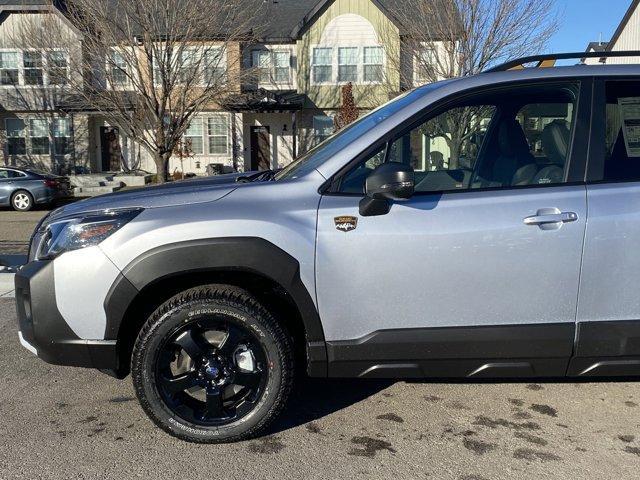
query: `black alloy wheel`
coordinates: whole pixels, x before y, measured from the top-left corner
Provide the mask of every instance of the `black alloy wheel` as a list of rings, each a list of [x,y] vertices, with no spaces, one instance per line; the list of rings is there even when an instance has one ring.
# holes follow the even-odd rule
[[[253,334],[243,327],[213,316],[205,316],[177,330],[164,345],[156,365],[156,378],[160,393],[165,403],[175,414],[191,423],[205,425],[223,425],[231,423],[243,417],[252,410],[264,391],[267,374],[267,359],[264,351]]]
[[[131,363],[132,377],[137,397],[148,416],[161,428],[172,435],[191,442],[206,443],[231,442],[255,437],[264,431],[283,409],[291,389],[294,376],[294,356],[290,337],[279,322],[249,293],[237,287],[222,285],[207,285],[189,289],[170,298],[152,314],[142,328],[135,343]]]

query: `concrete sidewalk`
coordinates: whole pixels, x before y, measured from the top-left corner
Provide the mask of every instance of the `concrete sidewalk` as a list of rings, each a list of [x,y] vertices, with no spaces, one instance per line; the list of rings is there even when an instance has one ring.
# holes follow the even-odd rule
[[[0,273],[0,298],[12,298],[15,296],[14,285],[14,273]]]

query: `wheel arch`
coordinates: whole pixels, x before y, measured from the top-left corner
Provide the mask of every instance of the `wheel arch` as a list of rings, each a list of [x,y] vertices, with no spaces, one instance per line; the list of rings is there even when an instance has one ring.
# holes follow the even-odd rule
[[[277,315],[291,333],[297,346],[304,346],[301,352],[306,360],[308,375],[318,377],[327,375],[326,345],[321,322],[316,308],[311,296],[301,280],[299,264],[296,259],[272,243],[257,237],[230,237],[180,242],[161,246],[144,253],[128,264],[112,285],[104,301],[106,317],[105,339],[117,340],[120,371],[121,376],[128,373],[128,361],[137,333],[148,316],[164,301],[180,291],[199,285],[210,283],[221,283],[238,286],[247,290]]]

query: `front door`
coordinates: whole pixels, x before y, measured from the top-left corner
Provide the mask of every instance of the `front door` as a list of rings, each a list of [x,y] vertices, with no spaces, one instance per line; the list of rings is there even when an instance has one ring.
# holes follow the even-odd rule
[[[387,143],[376,148],[341,179],[335,193],[323,196],[319,209],[317,259],[318,307],[329,344],[330,375],[398,376],[509,376],[564,375],[573,347],[581,256],[586,220],[586,186],[566,184],[580,165],[582,149],[571,150],[571,140],[577,117],[588,113],[578,110],[579,85],[552,88],[530,87],[512,92],[485,94],[464,104],[430,115],[419,125],[399,133]],[[358,207],[366,176],[380,163],[392,161],[411,164],[416,171],[416,193],[409,201],[393,203],[388,214],[362,217]]]
[[[271,158],[270,141],[270,130],[268,126],[252,126],[250,131],[251,165],[251,170],[256,171],[269,170],[271,167],[270,156]]]
[[[101,126],[100,129],[101,155],[101,167],[102,171],[118,171],[120,168],[120,164],[122,157],[119,140],[119,133],[117,127]]]

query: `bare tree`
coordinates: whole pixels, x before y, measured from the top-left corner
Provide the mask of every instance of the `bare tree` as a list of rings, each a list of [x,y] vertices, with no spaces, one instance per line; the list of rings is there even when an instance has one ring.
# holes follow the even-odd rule
[[[445,79],[476,74],[496,64],[511,59],[542,52],[558,27],[558,18],[554,0],[399,0],[391,12],[400,24],[401,36],[400,51],[387,55],[391,68],[396,68],[400,75],[401,88],[410,88],[419,83],[430,83]],[[449,168],[457,168],[459,154],[470,133],[476,130],[479,112],[474,108],[455,109],[438,120],[438,128],[431,135],[444,138],[450,150]]]
[[[67,0],[65,16],[82,35],[81,54],[70,56],[70,71],[78,74],[71,74],[65,81],[66,102],[71,108],[92,110],[99,114],[111,125],[145,149],[152,157],[156,166],[158,183],[165,180],[168,162],[194,116],[200,111],[220,105],[228,94],[239,91],[242,77],[240,44],[251,38],[257,16],[261,14],[261,2],[256,0]],[[38,48],[52,51],[68,44],[68,26],[52,19],[34,22],[26,16],[17,32],[25,48]]]
[[[404,75],[417,73],[420,79],[427,82],[479,73],[492,65],[507,60],[543,51],[558,27],[558,14],[554,0],[400,0],[392,12],[401,25],[402,37],[403,60],[412,63],[414,67],[410,73],[403,68]]]

